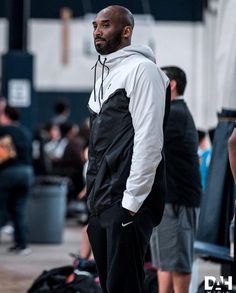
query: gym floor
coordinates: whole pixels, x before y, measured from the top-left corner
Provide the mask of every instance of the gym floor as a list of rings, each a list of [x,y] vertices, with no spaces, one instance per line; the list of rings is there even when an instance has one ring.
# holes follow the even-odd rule
[[[0,293],[26,293],[35,279],[42,273],[42,271],[66,265],[71,265],[73,261],[72,257],[68,254],[73,253],[78,253],[81,241],[82,234],[81,233],[81,229],[73,219],[66,220],[66,222],[63,234],[63,242],[60,244],[31,244],[30,247],[32,251],[29,255],[21,256],[23,255],[18,255],[7,252],[8,247],[11,245],[11,234],[1,233],[0,246]],[[190,293],[196,293],[196,289],[199,283],[204,280],[204,276],[209,275],[215,276],[217,278],[220,274],[220,265],[200,259],[196,259],[194,263],[193,272],[192,284],[190,289]]]
[[[1,233],[0,252],[0,293],[26,293],[35,279],[41,274],[43,270],[49,270],[49,269],[66,265],[71,265],[74,259],[68,254],[73,253],[78,253],[81,240],[81,229],[75,221],[69,220],[66,223],[63,235],[63,242],[60,244],[31,244],[30,247],[32,251],[29,255],[17,255],[6,251],[11,244],[11,234]]]

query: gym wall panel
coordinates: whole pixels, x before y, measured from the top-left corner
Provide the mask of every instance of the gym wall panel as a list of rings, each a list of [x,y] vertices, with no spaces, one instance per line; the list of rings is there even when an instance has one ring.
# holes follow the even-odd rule
[[[71,122],[78,123],[80,126],[88,116],[89,118],[89,113],[87,105],[90,93],[88,92],[61,92],[53,91],[55,92],[45,91],[37,92],[37,109],[35,109],[35,113],[38,126],[39,125],[49,121],[53,117],[54,113],[54,107],[56,102],[61,101],[66,101],[70,108],[70,114],[69,119]]]
[[[202,21],[203,17],[203,0],[151,0],[147,1],[141,0],[132,1],[126,0],[116,0],[115,4],[124,6],[131,10],[135,14],[152,14],[155,19],[158,20]],[[98,0],[69,0],[53,0],[49,1],[45,0],[37,1],[39,0],[31,0],[31,18],[59,18],[60,12],[60,7],[68,7],[72,10],[75,17],[83,16],[87,13],[96,13],[105,7],[114,4],[114,1],[110,0],[96,1]]]
[[[35,56],[35,91],[42,91],[91,92],[93,85],[93,71],[90,70],[95,64],[97,56],[93,46],[92,31],[92,23],[93,15],[89,15],[85,18],[75,19],[70,22],[69,27],[69,60],[67,65],[62,63],[62,23],[57,20],[43,20],[35,19],[30,21],[29,26],[29,49]],[[201,22],[182,22],[154,21],[150,16],[136,17],[136,26],[134,30],[133,40],[133,44],[145,44],[151,46],[156,56],[157,62],[159,66],[170,65],[176,65],[182,67],[187,73],[188,81],[185,96],[198,127],[202,129],[214,126],[216,122],[216,110],[211,106],[211,113],[206,113],[209,109],[205,109],[206,99],[206,87],[211,85],[209,80],[206,85],[205,76],[201,72],[208,73],[208,55],[205,49],[206,44],[205,31],[205,25]]]

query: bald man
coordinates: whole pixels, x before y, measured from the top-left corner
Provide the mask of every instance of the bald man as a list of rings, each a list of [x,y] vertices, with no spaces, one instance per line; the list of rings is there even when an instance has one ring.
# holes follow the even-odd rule
[[[93,34],[95,48],[99,54],[98,59],[94,67],[94,89],[90,97],[89,103],[91,127],[89,150],[89,162],[87,174],[88,206],[90,213],[88,228],[88,233],[94,255],[103,292],[116,293],[136,293],[143,292],[144,273],[143,268],[145,253],[149,242],[153,227],[159,223],[163,214],[165,188],[164,163],[162,152],[163,144],[163,126],[167,111],[166,102],[166,91],[169,81],[165,74],[157,67],[153,53],[149,47],[131,45],[131,39],[134,26],[134,19],[132,13],[124,7],[114,5],[101,10],[96,16],[93,22]],[[96,79],[98,68],[101,75]]]

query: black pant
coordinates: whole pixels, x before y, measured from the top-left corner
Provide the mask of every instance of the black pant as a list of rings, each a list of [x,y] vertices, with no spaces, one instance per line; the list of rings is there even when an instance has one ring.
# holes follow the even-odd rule
[[[29,194],[30,188],[32,184],[33,178],[33,171],[31,166],[25,165],[20,165],[18,166],[12,166],[6,168],[0,172],[0,227],[5,224],[5,219],[4,212],[8,214],[13,223],[14,229],[14,243],[24,249],[28,244],[28,236],[27,213],[27,205]]]
[[[134,216],[131,216],[127,210],[121,207],[120,203],[107,209],[97,216],[91,216],[89,220],[88,229],[88,234],[96,262],[101,285],[103,292],[116,293],[143,293],[144,270],[143,268],[145,255],[152,232],[153,224],[151,216],[146,208],[141,208],[139,212]]]

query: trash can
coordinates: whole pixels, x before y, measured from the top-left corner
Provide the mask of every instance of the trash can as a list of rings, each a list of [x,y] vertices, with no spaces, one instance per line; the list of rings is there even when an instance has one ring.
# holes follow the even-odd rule
[[[29,243],[62,243],[65,218],[66,206],[66,201],[68,185],[68,181],[67,178],[56,176],[45,176],[41,177],[37,177],[30,196],[28,205],[29,239]]]

